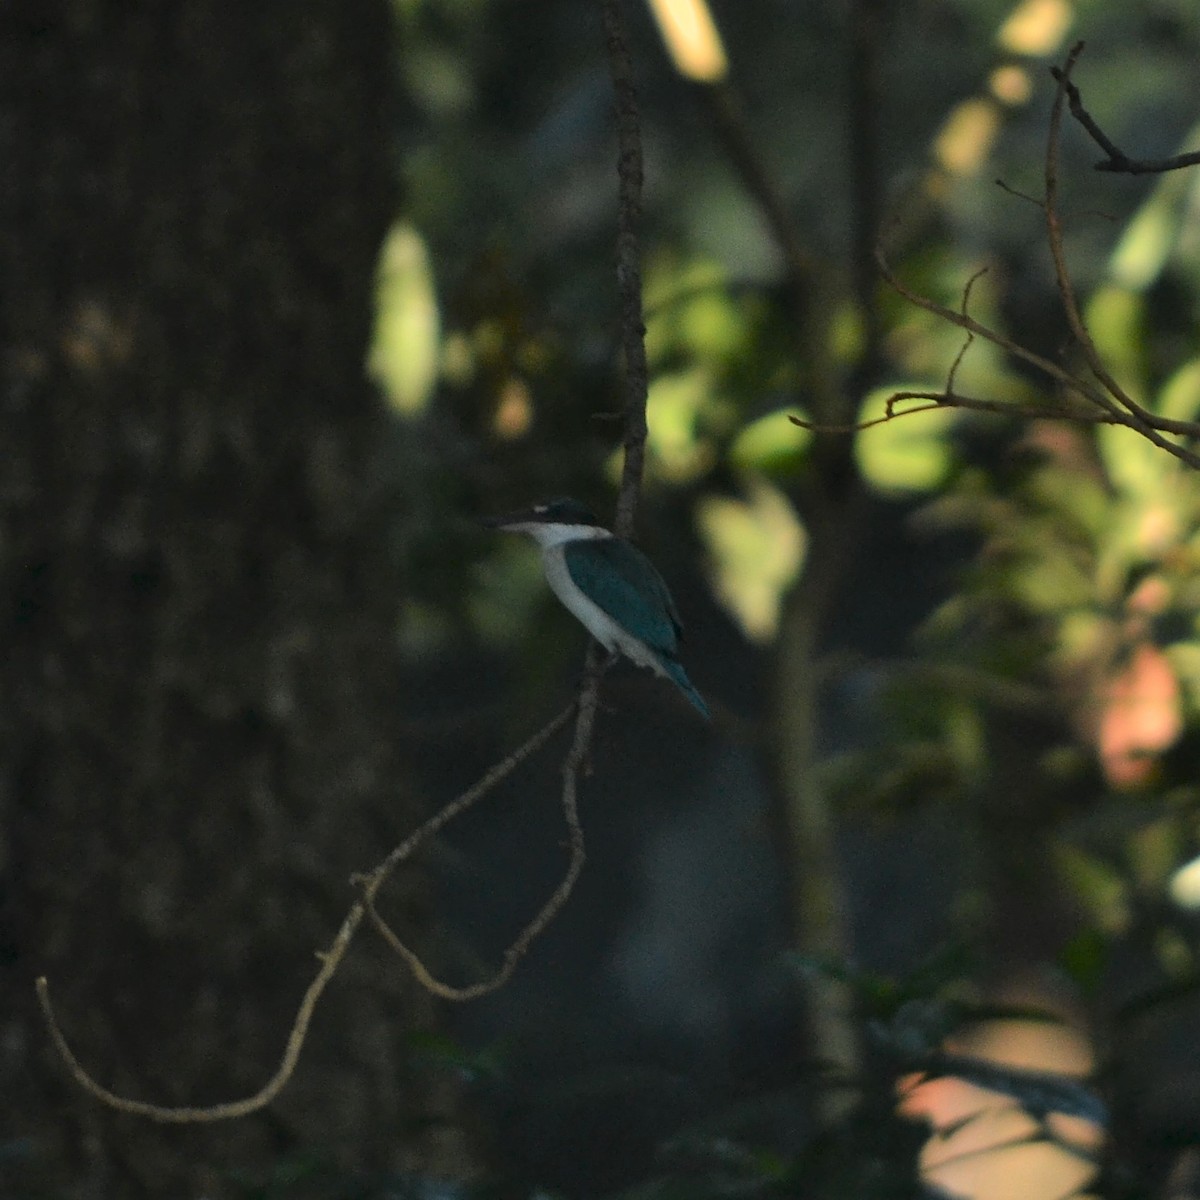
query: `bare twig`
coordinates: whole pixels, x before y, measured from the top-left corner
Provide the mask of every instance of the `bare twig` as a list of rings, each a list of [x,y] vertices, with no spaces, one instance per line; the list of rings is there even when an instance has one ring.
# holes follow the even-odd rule
[[[80,1087],[113,1109],[164,1123],[180,1124],[212,1122],[242,1117],[261,1109],[275,1098],[291,1078],[306,1038],[312,1014],[321,995],[335,973],[364,915],[362,905],[357,903],[350,910],[330,947],[319,954],[320,968],[304,994],[291,1029],[277,1070],[257,1092],[240,1100],[202,1107],[192,1106],[170,1107],[123,1097],[102,1086],[84,1069],[72,1051],[57,1021],[50,1001],[48,980],[44,975],[36,980],[37,997],[52,1040],[73,1078]]]
[[[565,725],[576,706],[574,702],[506,758],[487,772],[476,784],[427,820],[367,875],[356,880],[362,887],[363,899],[351,907],[329,949],[318,953],[319,970],[303,995],[277,1070],[258,1092],[239,1100],[208,1106],[166,1106],[120,1096],[101,1085],[80,1065],[57,1021],[50,1001],[48,981],[44,976],[35,981],[39,1002],[54,1044],[78,1085],[113,1109],[165,1123],[179,1124],[213,1122],[238,1118],[262,1109],[277,1096],[293,1075],[317,1003],[344,958],[351,941],[380,888],[397,865],[412,855],[421,844],[455,817],[479,801],[520,764],[544,745],[554,733]],[[516,958],[522,955],[536,934],[536,930]]]
[[[884,418],[847,427],[791,418],[797,425],[820,432],[843,433],[849,428],[859,430],[887,420],[936,407],[964,408],[1022,418],[1064,419],[1078,423],[1124,425],[1191,468],[1200,469],[1200,455],[1176,439],[1200,440],[1200,423],[1156,415],[1133,398],[1107,368],[1082,317],[1065,254],[1059,203],[1059,153],[1064,104],[1108,150],[1111,145],[1089,120],[1070,77],[1085,44],[1079,41],[1071,48],[1062,67],[1051,69],[1058,84],[1050,116],[1044,167],[1044,193],[1041,201],[1006,187],[1009,192],[1037,205],[1043,212],[1059,298],[1070,332],[1093,378],[1085,378],[973,319],[966,310],[970,289],[978,273],[967,283],[960,312],[913,292],[896,277],[880,248],[875,257],[885,281],[909,302],[964,330],[968,337],[953,363],[943,392],[907,391],[896,393],[889,399]],[[954,388],[955,375],[973,337],[978,336],[1052,379],[1068,395],[1078,396],[1087,406],[1082,408],[1067,404],[1038,407],[975,399],[959,395]],[[925,405],[897,412],[896,403],[910,399],[930,401]]]
[[[945,390],[949,394],[955,394],[955,382],[959,368],[975,338],[975,334],[968,329],[962,344],[949,370]],[[968,314],[971,293],[976,282],[987,272],[988,268],[984,267],[976,271],[968,280],[964,288],[961,309],[963,317]],[[893,396],[888,403],[888,410],[890,411],[897,397]]]
[[[394,848],[384,860],[368,873],[354,877],[351,882],[360,886],[366,899],[373,899],[382,884],[399,863],[411,857],[418,847],[434,834],[489,793],[518,766],[539,750],[551,736],[565,725],[575,710],[577,701],[573,701],[517,749],[487,771],[478,782],[428,819],[406,839]]]
[[[620,298],[622,344],[625,362],[624,447],[625,457],[615,521],[616,533],[627,537],[632,531],[644,468],[648,374],[645,351],[640,252],[637,230],[640,219],[643,166],[640,126],[626,32],[619,0],[601,0],[609,65],[614,87],[618,130],[618,206],[617,279]],[[363,881],[363,904],[375,927],[426,988],[444,999],[464,1001],[495,991],[507,982],[521,958],[568,901],[586,860],[584,835],[578,812],[578,779],[589,754],[599,700],[599,685],[605,668],[594,642],[588,652],[584,676],[576,702],[536,736],[543,739],[566,722],[572,710],[578,713],[570,749],[563,763],[561,802],[568,833],[569,860],[563,878],[545,903],[505,951],[499,969],[486,980],[456,988],[434,977],[416,953],[403,943],[376,909],[375,898],[384,878],[422,840],[475,800],[465,796],[455,803],[453,813],[436,815]]]
[[[1200,438],[1200,424],[1163,417],[1142,408],[1125,396],[1134,409],[1122,408],[1097,384],[1077,376],[1056,362],[1034,352],[969,316],[965,310],[951,309],[912,290],[895,275],[880,248],[876,258],[885,281],[909,302],[985,340],[1040,371],[1062,387],[1069,394],[1078,395],[1100,412],[1065,406],[1044,406],[1036,408],[1023,405],[968,399],[947,389],[942,392],[898,392],[891,399],[936,399],[941,406],[969,408],[1022,418],[1047,417],[1088,423],[1121,425],[1134,429],[1172,455],[1191,466],[1200,468],[1200,457],[1186,447],[1160,435],[1171,434],[1187,438]],[[1067,271],[1061,245],[1061,230],[1055,217],[1054,228],[1057,236],[1056,269]],[[795,423],[821,432],[824,427],[792,417]],[[1065,276],[1073,304],[1074,300],[1069,277]],[[918,410],[889,414],[895,418]],[[1104,376],[1111,377],[1101,364]],[[1106,382],[1097,374],[1098,382]]]
[[[625,458],[615,521],[616,533],[627,537],[632,531],[644,468],[648,374],[645,351],[640,254],[637,230],[640,219],[643,166],[640,125],[625,27],[619,0],[601,0],[608,58],[614,88],[618,131],[618,209],[617,276],[621,305],[621,332],[625,363],[624,446]],[[487,980],[457,988],[437,979],[398,937],[375,908],[373,892],[364,884],[364,901],[373,923],[394,951],[405,960],[425,987],[447,1000],[469,1000],[496,990],[507,982],[520,959],[567,902],[586,859],[584,836],[578,813],[578,779],[589,753],[598,706],[600,682],[604,668],[594,642],[589,649],[584,677],[576,704],[578,713],[571,747],[564,761],[561,801],[568,833],[569,859],[565,874],[553,893],[505,952],[499,969]]]
[[[1200,151],[1188,152],[1162,159],[1134,159],[1121,150],[1104,132],[1083,105],[1079,89],[1069,78],[1069,69],[1051,67],[1051,73],[1065,91],[1071,114],[1106,154],[1107,158],[1096,163],[1095,170],[1135,175],[1165,173],[1200,164]],[[1083,43],[1079,43],[1079,50],[1083,49]],[[1073,65],[1073,58],[1068,62]]]
[[[580,728],[585,725],[589,740],[596,709],[598,674],[588,671],[577,702],[581,713],[572,747],[565,762],[562,803],[568,831],[569,863],[563,878],[546,903],[503,953],[501,967],[486,980],[456,988],[437,979],[413,950],[403,943],[377,910],[375,898],[386,874],[399,862],[410,855],[423,840],[480,797],[494,782],[491,775],[502,767],[516,765],[511,755],[473,789],[455,801],[455,811],[447,816],[444,809],[412,835],[370,874],[356,880],[363,888],[363,903],[374,925],[397,955],[404,959],[424,988],[447,1000],[466,1001],[494,992],[505,984],[534,941],[567,902],[585,862],[584,836],[577,809],[577,768],[567,772],[576,755],[582,763],[587,748],[580,749]],[[574,702],[516,753],[523,759],[535,751],[548,737],[562,727],[576,707]],[[584,723],[584,707],[590,708],[590,715]]]
[[[1084,424],[1127,424],[1120,416],[1075,408],[1055,406],[1040,406],[970,397],[957,392],[943,391],[904,390],[895,392],[888,398],[883,416],[848,425],[836,426],[826,425],[795,416],[788,417],[792,423],[811,432],[826,434],[857,433],[902,418],[941,409],[957,408],[1022,419],[1068,420]],[[927,402],[909,408],[899,408],[899,403],[911,400]]]
[[[1098,388],[1080,379],[1052,360],[1027,349],[1006,336],[977,321],[964,311],[949,308],[914,291],[902,282],[891,269],[880,248],[875,256],[883,278],[891,287],[912,304],[995,345],[1013,356],[1036,368],[1070,391],[1077,393],[1093,403],[1103,406],[1105,398]]]
[[[975,272],[964,285],[962,303],[956,313],[911,292],[896,280],[880,253],[877,260],[885,279],[907,299],[963,328],[966,336],[949,370],[944,390],[904,390],[893,393],[886,401],[884,416],[841,426],[832,426],[794,416],[788,418],[797,426],[819,433],[857,433],[902,417],[939,409],[956,408],[1029,419],[1068,419],[1086,423],[1109,424],[1127,424],[1120,414],[1110,405],[1106,407],[1100,403],[1104,398],[1098,391],[1094,398],[1082,383],[1050,361],[1031,355],[1009,339],[990,330],[971,318],[968,311],[971,293],[975,284],[987,271],[986,267]],[[1074,384],[1097,403],[1097,408],[1071,408],[1064,405],[1038,406],[968,397],[956,392],[955,381],[959,368],[976,336],[981,336],[1013,353],[1034,361],[1040,367],[1054,369],[1060,382]],[[926,402],[915,407],[898,409],[900,402],[915,400]]]
[[[1055,73],[1058,85],[1051,113],[1045,164],[1045,195],[1044,208],[1048,238],[1061,302],[1071,331],[1093,373],[1106,392],[1101,406],[1112,411],[1110,397],[1126,411],[1127,419],[1121,422],[1135,430],[1152,443],[1195,468],[1200,468],[1200,456],[1161,435],[1161,420],[1129,396],[1105,365],[1082,318],[1066,262],[1057,203],[1059,146],[1063,106],[1072,71],[1085,46],[1081,40],[1072,47],[1062,68]],[[1188,432],[1195,436],[1200,430],[1193,424]]]

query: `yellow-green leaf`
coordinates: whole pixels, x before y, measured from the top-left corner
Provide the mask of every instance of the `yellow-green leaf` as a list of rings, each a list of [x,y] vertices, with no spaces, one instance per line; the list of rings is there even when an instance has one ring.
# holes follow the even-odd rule
[[[924,401],[904,401],[897,406],[895,415],[884,423],[862,431],[856,439],[856,457],[864,477],[879,490],[887,492],[918,492],[932,490],[944,481],[953,459],[948,438],[955,414],[949,408],[934,408],[904,416],[906,409],[921,408]],[[863,422],[885,417],[887,401],[899,391],[919,389],[894,386],[876,390],[866,398],[859,412],[859,421]]]
[[[401,222],[393,227],[382,246],[377,274],[375,326],[367,364],[368,375],[378,383],[392,406],[406,416],[420,412],[427,404],[436,381],[439,351],[440,321],[432,271],[424,241],[413,227]]]

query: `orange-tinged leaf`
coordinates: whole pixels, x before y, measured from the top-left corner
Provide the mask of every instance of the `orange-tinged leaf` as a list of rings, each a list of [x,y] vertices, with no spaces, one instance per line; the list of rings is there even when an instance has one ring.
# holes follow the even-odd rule
[[[1144,643],[1138,645],[1123,669],[1109,679],[1101,694],[1101,714],[1097,735],[1097,744],[1102,766],[1110,783],[1118,787],[1134,786],[1145,781],[1153,769],[1153,756],[1171,746],[1182,730],[1181,704],[1179,683],[1164,653],[1155,645]]]

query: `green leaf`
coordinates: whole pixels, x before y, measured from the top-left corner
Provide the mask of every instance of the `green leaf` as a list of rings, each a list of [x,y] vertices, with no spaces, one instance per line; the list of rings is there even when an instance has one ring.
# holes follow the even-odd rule
[[[906,401],[897,406],[895,415],[884,423],[862,431],[856,439],[855,452],[862,475],[877,489],[886,493],[906,493],[931,491],[944,482],[953,460],[949,436],[956,415],[950,408],[934,408],[904,416],[906,409],[922,408],[923,401]],[[920,390],[920,385],[895,385],[875,390],[866,397],[859,411],[858,420],[864,422],[884,418],[888,400],[899,391]]]
[[[715,457],[715,451],[710,439],[701,436],[699,429],[700,414],[712,397],[712,380],[710,372],[705,367],[694,367],[686,371],[658,376],[650,385],[647,406],[648,435],[647,444],[652,456],[652,465],[656,474],[674,483],[690,482],[710,468]]]
[[[1183,854],[1179,827],[1173,816],[1165,816],[1134,831],[1130,836],[1128,853],[1134,877],[1139,885],[1145,890],[1157,893],[1163,889]]]
[[[1162,496],[1165,477],[1175,469],[1175,460],[1136,431],[1122,426],[1106,425],[1098,430],[1097,439],[1106,470],[1116,487],[1129,498],[1151,500]]]
[[[432,270],[424,241],[414,228],[402,222],[392,227],[381,249],[377,278],[375,326],[367,364],[368,375],[379,384],[392,407],[404,415],[415,415],[426,407],[437,379],[440,332],[440,321]]]
[[[1125,880],[1117,870],[1104,860],[1077,847],[1061,842],[1055,849],[1055,858],[1062,874],[1086,908],[1098,928],[1108,934],[1119,934],[1127,929],[1131,918],[1129,888]]]
[[[718,596],[750,639],[765,641],[773,637],[778,627],[781,600],[801,569],[806,549],[806,534],[791,504],[778,490],[760,479],[749,481],[747,500],[710,495],[697,505],[697,526],[708,548],[710,564]]]
[[[1109,960],[1110,941],[1100,929],[1092,928],[1081,932],[1069,941],[1060,954],[1061,965],[1070,977],[1088,995],[1093,995],[1103,979]]]
[[[738,434],[730,448],[730,460],[735,467],[744,470],[755,470],[777,477],[793,476],[802,462],[813,435],[810,431],[794,424],[790,418],[795,410],[780,409],[748,424]]]
[[[1200,413],[1200,359],[1193,359],[1184,364],[1174,373],[1161,390],[1155,408],[1160,415],[1173,420],[1194,421]]]
[[[1125,388],[1136,394],[1139,390],[1144,393],[1146,384],[1143,351],[1147,343],[1144,326],[1145,302],[1140,293],[1110,284],[1095,291],[1087,306],[1084,320],[1099,353],[1109,371]]]

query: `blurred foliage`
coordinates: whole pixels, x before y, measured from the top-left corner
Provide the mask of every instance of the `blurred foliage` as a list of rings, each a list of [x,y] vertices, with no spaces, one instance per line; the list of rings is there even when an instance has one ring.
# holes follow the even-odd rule
[[[929,548],[950,545],[959,563],[905,654],[870,662],[851,645],[831,667],[854,693],[849,731],[832,736],[819,775],[850,816],[883,824],[938,811],[961,844],[967,891],[947,905],[953,938],[975,939],[991,919],[979,870],[998,808],[1047,856],[1073,913],[1051,965],[1097,1006],[1123,992],[1122,955],[1137,954],[1144,995],[1196,975],[1196,932],[1167,900],[1174,874],[1200,847],[1200,562],[1200,479],[1127,429],[1035,425],[943,409],[896,419],[858,435],[854,455],[875,511]],[[417,519],[400,550],[423,583],[404,623],[413,656],[445,654],[467,634],[541,679],[578,661],[581,634],[548,598],[532,553],[444,516],[502,510],[529,498],[569,492],[606,511],[620,467],[617,317],[612,265],[615,210],[610,99],[597,26],[568,6],[513,6],[486,0],[394,0],[402,35],[400,169],[408,200],[382,258],[373,373],[410,430],[400,465]],[[867,328],[852,278],[851,156],[835,105],[847,68],[847,29],[836,5],[713,5],[764,164],[784,193],[814,274],[829,363],[807,360],[768,229],[637,5],[631,9],[649,179],[642,239],[650,394],[644,539],[672,581],[703,560],[709,595],[684,597],[685,614],[714,601],[743,640],[773,650],[782,600],[803,569],[808,539],[801,496],[821,440],[787,419],[810,416],[814,393],[858,380]],[[1068,345],[1035,197],[1041,184],[1052,62],[1076,35],[1089,39],[1077,80],[1096,119],[1131,154],[1172,154],[1193,141],[1200,10],[1190,3],[959,2],[885,7],[877,154],[890,265],[909,286],[1054,359]],[[1118,379],[1155,412],[1186,421],[1200,417],[1199,172],[1136,180],[1092,172],[1098,150],[1069,124],[1061,147],[1067,251],[1097,348]],[[736,1119],[700,1121],[664,1141],[657,1174],[622,1197],[905,1194],[896,1166],[924,1137],[874,1118],[895,1104],[889,1081],[848,1121],[841,1146],[805,1142],[805,1133],[756,1141]],[[1013,404],[1046,402],[1045,385],[997,348],[879,288],[882,366],[855,397],[860,421],[877,418],[896,390],[942,390],[952,369],[960,393]],[[930,1055],[957,1023],[985,1020],[951,986],[978,970],[957,960],[946,979],[915,971],[910,982],[840,964],[880,1045],[916,1039]],[[869,584],[845,603],[889,631],[893,583],[868,573]],[[1123,1032],[1110,1027],[1102,1055],[1120,1056]],[[1019,1103],[1025,1084],[999,1081]]]
[[[902,858],[916,818],[935,818],[942,949],[900,967],[797,955],[787,961],[796,976],[834,978],[848,988],[868,1051],[862,1078],[833,1080],[849,1097],[841,1123],[818,1132],[807,1102],[830,1073],[794,1048],[804,1003],[797,987],[762,1065],[671,1071],[568,1064],[553,1082],[520,1080],[522,1046],[466,1046],[441,1033],[411,1040],[409,1053],[470,1084],[494,1130],[490,1179],[474,1185],[356,1176],[305,1150],[282,1157],[271,1176],[233,1181],[243,1196],[343,1196],[882,1197],[930,1194],[917,1175],[933,1112],[897,1110],[908,1074],[937,1085],[952,1076],[1000,1098],[1043,1131],[1051,1114],[1111,1123],[1113,1168],[1200,1143],[1197,1074],[1170,1076],[1179,1047],[1197,1045],[1197,887],[1179,884],[1200,836],[1200,476],[1126,429],[1019,422],[942,408],[865,429],[853,442],[867,510],[853,585],[833,603],[842,622],[820,666],[828,704],[817,775],[850,830],[894,831]],[[1089,39],[1076,79],[1094,116],[1129,152],[1151,158],[1195,145],[1200,9],[1192,0],[947,0],[913,5],[714,1],[712,6],[764,171],[779,189],[810,268],[801,316],[769,227],[692,88],[677,77],[644,5],[627,3],[648,166],[642,245],[649,391],[646,489],[639,534],[709,638],[687,650],[753,719],[768,703],[758,667],[778,652],[781,614],[811,550],[809,494],[828,443],[789,419],[813,417],[817,396],[844,392],[861,422],[879,418],[895,391],[944,389],[1010,404],[1046,403],[1045,385],[1011,357],[879,287],[867,296],[856,282],[858,153],[846,129],[853,17],[869,10],[880,24],[872,170],[890,264],[907,285],[1075,369],[1037,208],[1052,82],[1047,69],[1076,35]],[[378,504],[407,586],[396,637],[413,671],[445,668],[477,704],[482,650],[522,671],[522,686],[505,692],[504,719],[521,724],[581,662],[582,633],[550,598],[531,548],[476,528],[475,516],[563,492],[610,512],[621,452],[613,105],[595,6],[490,0],[391,0],[397,33],[394,153],[404,201],[379,252],[373,346],[364,366],[393,413]],[[1117,379],[1155,413],[1200,420],[1200,170],[1141,180],[1093,172],[1098,150],[1068,123],[1061,152],[1067,251],[1094,342]],[[989,996],[1000,933],[1044,862],[1064,899],[1026,955],[1072,999],[1067,1012]],[[946,1047],[984,1027],[1070,1025],[1087,1017],[1096,1031],[1096,1076],[1037,1075]],[[732,792],[767,734],[755,729],[724,760],[713,791]],[[84,372],[98,351],[87,311],[63,332],[66,362]],[[916,579],[939,597],[915,631],[900,613]],[[901,888],[869,919],[898,927],[918,898]],[[996,894],[1000,842],[1027,872]],[[37,1158],[36,1144],[0,1142],[0,1164]],[[553,1001],[544,1001],[531,1025],[549,1041]],[[881,344],[872,346],[867,304],[878,305]]]
[[[438,313],[428,252],[420,236],[411,227],[401,224],[391,229],[381,251],[376,306],[376,322],[368,370],[392,405],[403,415],[421,411],[428,402],[436,379],[439,348]]]
[[[709,550],[715,593],[737,619],[747,639],[769,641],[777,631],[781,597],[801,571],[804,552],[804,531],[794,510],[779,491],[762,479],[749,476],[746,485],[746,499],[710,495],[698,503],[697,525]]]

